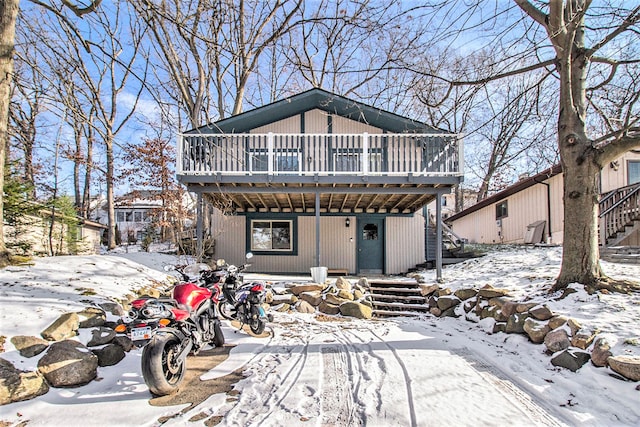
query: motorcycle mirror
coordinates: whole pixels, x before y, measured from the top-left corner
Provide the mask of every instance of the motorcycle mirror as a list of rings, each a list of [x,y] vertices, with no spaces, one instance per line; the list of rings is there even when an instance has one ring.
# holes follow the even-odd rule
[[[246,259],[251,259],[253,256],[254,255],[250,252],[249,252],[245,255]]]
[[[172,265],[166,265],[162,268],[165,269],[163,270],[167,272],[175,270],[175,267]]]

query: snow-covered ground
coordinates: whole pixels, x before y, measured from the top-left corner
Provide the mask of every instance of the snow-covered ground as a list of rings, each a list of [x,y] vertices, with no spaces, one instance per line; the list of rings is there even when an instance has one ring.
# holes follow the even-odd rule
[[[99,381],[74,389],[53,389],[39,398],[0,407],[0,425],[63,426],[146,426],[165,425],[209,425],[222,416],[221,425],[387,426],[482,425],[640,425],[640,383],[613,379],[610,369],[586,365],[576,373],[551,366],[543,346],[530,343],[523,335],[488,334],[486,324],[450,318],[423,317],[364,321],[302,314],[276,314],[267,338],[256,338],[235,330],[228,322],[223,326],[227,343],[234,345],[228,359],[200,377],[205,382],[239,370],[246,376],[237,383],[233,395],[221,393],[210,396],[188,411],[185,406],[151,406],[149,393],[140,374],[140,350],[132,350],[119,365],[99,369]],[[119,297],[137,288],[166,280],[162,265],[175,262],[174,256],[132,252],[124,254],[36,259],[33,266],[10,267],[0,271],[0,336],[8,337],[1,356],[24,370],[35,369],[38,357],[23,359],[8,340],[15,335],[37,335],[63,312],[80,310],[92,301]],[[452,288],[492,286],[509,289],[516,299],[544,302],[556,313],[567,315],[608,336],[614,354],[640,355],[640,295],[589,295],[581,290],[560,301],[547,292],[560,268],[561,248],[510,247],[491,251],[485,256],[443,269],[444,286]],[[603,268],[611,277],[634,280],[640,279],[640,266],[603,262]],[[278,281],[279,277],[254,274],[246,277]],[[422,272],[427,283],[434,283],[435,272]]]

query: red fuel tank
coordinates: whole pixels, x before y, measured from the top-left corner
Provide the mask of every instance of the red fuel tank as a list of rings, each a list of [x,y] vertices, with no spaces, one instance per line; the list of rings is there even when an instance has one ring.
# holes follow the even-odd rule
[[[204,301],[212,296],[212,292],[205,288],[198,286],[193,283],[184,283],[176,286],[173,290],[173,297],[178,303],[188,305],[191,309],[195,309]]]

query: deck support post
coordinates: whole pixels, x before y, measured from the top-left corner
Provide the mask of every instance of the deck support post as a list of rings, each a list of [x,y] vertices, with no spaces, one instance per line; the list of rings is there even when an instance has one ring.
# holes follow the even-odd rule
[[[438,192],[436,199],[436,265],[436,278],[438,282],[442,282],[442,250],[443,246],[442,239],[442,233],[443,229],[442,224],[442,194]]]
[[[202,262],[203,254],[203,196],[202,192],[198,192],[197,195],[196,218],[197,216],[196,229],[196,256],[198,262]]]
[[[316,248],[316,268],[321,266],[320,260],[321,262],[320,253],[320,192],[316,190],[315,195],[315,213],[316,231],[315,236],[316,234],[316,242],[315,240]]]

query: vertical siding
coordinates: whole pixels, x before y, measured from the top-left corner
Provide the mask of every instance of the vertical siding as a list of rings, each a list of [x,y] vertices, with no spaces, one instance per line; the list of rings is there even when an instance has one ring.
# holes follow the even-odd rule
[[[358,134],[366,132],[370,134],[377,134],[382,133],[381,129],[376,127],[339,116],[333,115],[332,119],[333,121],[333,133],[338,134]]]
[[[498,227],[495,216],[495,203],[481,209],[455,221],[452,229],[460,236],[468,239],[470,243],[482,243],[486,244],[501,243],[523,243],[528,224],[542,220],[547,222],[547,189],[545,185],[537,184],[506,198],[508,205],[508,216],[502,219],[502,228]],[[562,175],[558,174],[545,182],[550,185],[551,211],[551,226],[552,236],[551,243],[562,244],[563,217],[562,188]],[[547,228],[549,224],[545,225],[544,239],[546,239],[548,234]]]
[[[271,132],[274,133],[301,133],[301,125],[300,127],[301,120],[299,114],[264,126],[262,126],[254,129],[249,132],[255,134],[262,134]]]
[[[349,217],[351,225],[347,228],[345,225],[346,216],[331,216],[329,217],[321,217],[321,265],[332,268],[348,269],[350,274],[355,274],[356,268],[356,232],[357,230],[355,217]],[[311,225],[315,228],[315,219]]]
[[[406,272],[411,268],[425,261],[425,221],[421,211],[410,217],[387,217],[385,225],[385,272],[388,274],[400,274]]]
[[[328,124],[328,113],[318,109],[314,109],[305,113],[305,133],[312,134],[325,134],[329,133]]]
[[[611,164],[604,165],[601,174],[601,191],[604,193],[628,185],[628,161],[632,160],[635,161],[640,161],[640,153],[628,152],[618,158],[614,163],[616,163],[615,169]]]

